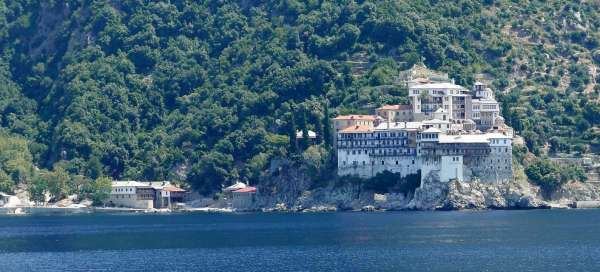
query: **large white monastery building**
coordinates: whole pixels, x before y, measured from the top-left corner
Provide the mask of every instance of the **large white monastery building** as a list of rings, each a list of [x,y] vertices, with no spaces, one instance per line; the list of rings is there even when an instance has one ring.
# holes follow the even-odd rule
[[[473,90],[451,83],[438,83],[409,84],[410,105],[387,105],[377,109],[376,116],[369,116],[370,122],[347,122],[345,126],[338,122],[336,127],[337,135],[338,175],[354,175],[367,178],[387,170],[404,176],[420,172],[422,179],[432,176],[443,182],[453,180],[490,182],[504,182],[512,179],[512,129],[504,124],[504,120],[500,115],[500,107],[491,90],[481,83],[476,83]]]

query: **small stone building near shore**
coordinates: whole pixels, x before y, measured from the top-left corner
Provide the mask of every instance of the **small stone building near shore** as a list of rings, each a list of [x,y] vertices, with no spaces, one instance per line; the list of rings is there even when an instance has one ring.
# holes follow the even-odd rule
[[[112,189],[107,204],[111,206],[141,209],[164,208],[171,208],[174,204],[183,202],[184,200],[186,191],[173,185],[168,181],[152,182],[124,181],[114,181],[112,184]]]
[[[248,210],[252,207],[256,200],[257,187],[248,186],[248,187],[243,188],[232,192],[232,207],[237,210]]]

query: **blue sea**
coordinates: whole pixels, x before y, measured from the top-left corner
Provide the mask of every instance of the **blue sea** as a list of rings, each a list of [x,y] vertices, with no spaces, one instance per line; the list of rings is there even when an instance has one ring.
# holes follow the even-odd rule
[[[338,213],[317,213],[167,214],[122,214],[116,215],[98,214],[59,216],[0,216],[0,271],[600,271],[600,210],[530,210],[524,211]]]

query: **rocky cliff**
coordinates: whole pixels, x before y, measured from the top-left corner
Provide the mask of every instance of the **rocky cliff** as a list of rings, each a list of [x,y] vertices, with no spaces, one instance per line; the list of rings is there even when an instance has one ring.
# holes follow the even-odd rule
[[[566,184],[561,188],[557,192],[553,193],[551,197],[554,202],[561,203],[569,204],[575,201],[588,201],[593,200],[595,201],[600,200],[600,183],[588,183],[572,182]]]
[[[310,209],[327,210],[350,210],[359,209],[364,206],[372,205],[374,197],[373,192],[363,191],[359,183],[348,180],[342,178],[317,186],[312,182],[307,170],[303,167],[295,167],[289,162],[284,161],[279,163],[279,166],[272,167],[270,176],[265,178],[263,182],[259,187],[258,200],[253,209],[264,209],[289,210],[298,211]]]
[[[464,182],[454,181],[446,183],[440,183],[435,176],[428,176],[417,190],[414,197],[409,204],[407,208],[421,210],[428,210],[437,209],[448,210],[471,209],[484,209],[488,208],[497,209],[522,209],[541,208],[548,207],[549,204],[542,200],[539,188],[528,183],[515,181],[504,183],[494,183]]]
[[[506,183],[496,183],[464,182],[454,181],[446,183],[439,182],[437,176],[432,174],[425,178],[420,187],[411,195],[398,194],[394,193],[380,194],[363,189],[359,180],[342,177],[315,188],[305,170],[286,164],[282,164],[259,188],[258,202],[252,209],[296,211],[362,210],[451,210],[474,209],[524,209],[547,208],[554,204],[570,205],[573,201],[586,200],[600,200],[600,184],[584,183],[569,183],[552,195],[550,199],[544,200],[539,188],[525,181],[514,181]]]

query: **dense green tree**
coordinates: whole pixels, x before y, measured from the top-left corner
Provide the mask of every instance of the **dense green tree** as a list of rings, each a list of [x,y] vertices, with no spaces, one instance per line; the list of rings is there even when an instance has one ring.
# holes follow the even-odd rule
[[[0,192],[9,193],[11,193],[13,190],[14,184],[10,177],[4,172],[5,171],[0,170]]]
[[[300,115],[299,129],[302,134],[302,136],[300,140],[300,151],[304,151],[308,148],[310,143],[308,125],[308,119],[307,114],[305,109],[302,109]]]
[[[43,183],[47,184],[47,190],[51,197],[55,200],[59,200],[67,196],[70,188],[68,187],[70,180],[68,173],[62,168],[58,167],[52,171],[43,171],[40,173],[38,178],[44,180]]]
[[[44,177],[45,173],[40,173],[40,174],[33,178],[30,184],[29,185],[28,190],[30,197],[30,199],[36,203],[44,203],[46,199],[46,194],[48,191],[49,186],[48,181],[46,177]]]
[[[13,185],[33,183],[37,169],[51,169],[58,164],[71,178],[66,180],[66,187],[81,187],[82,175],[91,180],[106,175],[116,179],[177,179],[209,193],[237,179],[256,181],[272,157],[297,154],[295,133],[302,116],[286,116],[295,107],[307,105],[307,129],[316,129],[326,146],[331,147],[330,113],[369,112],[382,103],[407,103],[407,89],[395,85],[399,71],[422,63],[447,74],[468,87],[478,75],[491,76],[507,122],[526,139],[529,150],[541,155],[548,141],[558,142],[558,151],[590,151],[599,143],[600,105],[590,64],[598,62],[598,30],[600,23],[598,5],[592,1],[571,3],[563,0],[543,1],[400,1],[380,0],[350,1],[168,1],[58,1],[0,0],[0,128],[0,169],[9,176]],[[320,109],[315,102],[329,102],[320,120]],[[76,189],[55,190],[59,197]],[[583,25],[587,28],[565,28],[563,24]],[[572,10],[578,10],[583,17],[576,19]],[[280,143],[288,135],[288,148]]]
[[[561,166],[555,163],[545,159],[540,160],[536,160],[525,168],[525,172],[530,181],[538,185],[543,189],[544,193],[548,196],[559,188],[565,183],[569,181],[585,181],[586,177],[585,173],[581,167],[577,166]]]
[[[330,116],[329,107],[326,102],[324,109],[323,118],[321,121],[321,125],[323,129],[321,138],[322,138],[327,148],[331,148],[334,136],[333,137],[332,131],[333,129]]]
[[[90,192],[90,197],[95,205],[99,205],[105,202],[109,198],[112,187],[112,180],[107,177],[99,177],[93,181]]]
[[[232,156],[213,151],[202,156],[197,164],[194,164],[187,179],[194,189],[203,194],[208,194],[220,189],[222,185],[230,183],[237,178],[236,174],[232,172],[232,168],[233,160]]]
[[[87,176],[93,179],[95,179],[99,177],[103,174],[102,165],[100,161],[97,156],[93,156],[88,160],[87,169]]]
[[[289,113],[288,115],[287,126],[287,132],[289,140],[289,150],[290,154],[297,152],[298,148],[297,140],[296,136],[297,130],[296,126],[295,117],[293,113]]]

